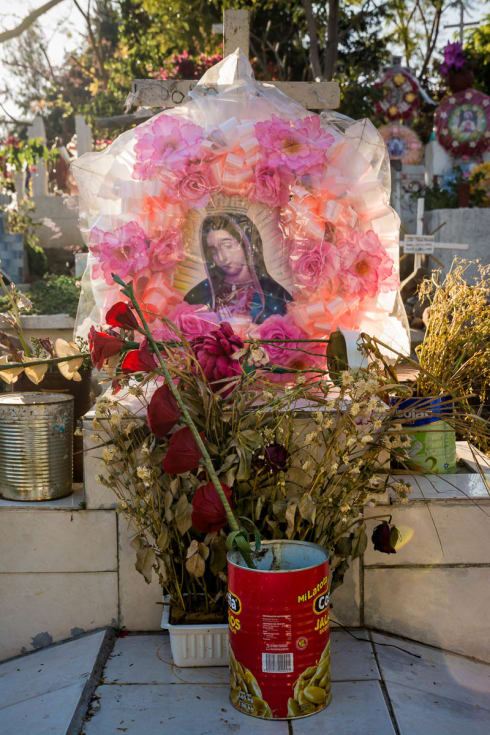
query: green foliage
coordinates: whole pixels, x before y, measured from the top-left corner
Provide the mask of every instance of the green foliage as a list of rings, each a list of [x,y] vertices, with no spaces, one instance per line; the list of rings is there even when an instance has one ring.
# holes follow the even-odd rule
[[[32,303],[31,314],[46,314],[65,313],[74,318],[76,314],[80,292],[80,281],[72,277],[61,275],[48,275],[47,277],[32,284],[26,294]]]
[[[48,271],[48,260],[45,251],[41,246],[30,241],[25,243],[25,249],[27,254],[29,270],[30,275],[40,278]]]
[[[58,150],[49,150],[44,144],[42,138],[30,138],[26,141],[20,140],[14,136],[10,136],[7,140],[4,146],[0,148],[0,158],[12,167],[18,172],[23,171],[35,165],[41,159],[46,162],[56,160],[58,154]]]
[[[425,206],[426,210],[459,208],[459,191],[461,186],[467,187],[469,199],[468,206],[473,207],[483,206],[486,196],[486,191],[474,185],[485,178],[485,174],[482,172],[475,174],[472,178],[472,187],[462,168],[458,166],[453,169],[453,173],[452,177],[446,176],[442,186],[436,181],[431,187],[427,187],[424,192]]]
[[[466,37],[464,50],[469,56],[475,77],[473,87],[480,90],[486,94],[490,94],[490,15],[487,15],[484,23],[469,32]]]

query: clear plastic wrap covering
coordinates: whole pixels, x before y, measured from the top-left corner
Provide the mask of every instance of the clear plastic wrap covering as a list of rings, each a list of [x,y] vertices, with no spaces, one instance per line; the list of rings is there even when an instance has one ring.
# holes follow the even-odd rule
[[[313,114],[271,85],[255,81],[248,60],[238,50],[205,73],[185,104],[159,114],[120,136],[103,152],[85,154],[72,165],[79,188],[81,227],[89,252],[77,320],[77,333],[85,336],[93,323],[103,325],[107,309],[123,297],[111,274],[134,282],[135,291],[156,339],[173,338],[166,320],[171,319],[188,339],[208,332],[221,321],[228,321],[239,335],[265,339],[325,338],[335,329],[366,331],[406,354],[410,350],[406,317],[398,295],[399,218],[389,205],[390,185],[389,162],[384,142],[369,120],[353,121],[335,112]],[[276,349],[273,358],[286,366],[297,359],[298,351]]]

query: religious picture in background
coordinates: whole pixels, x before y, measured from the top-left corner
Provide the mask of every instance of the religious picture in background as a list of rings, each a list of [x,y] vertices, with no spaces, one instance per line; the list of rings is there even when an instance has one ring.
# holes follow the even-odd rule
[[[287,302],[292,300],[292,295],[268,274],[264,261],[262,241],[257,227],[246,215],[233,212],[223,212],[205,217],[202,224],[201,235],[201,245],[207,278],[199,283],[188,292],[184,298],[190,304],[205,304],[223,320],[238,316],[250,316],[253,322],[259,324],[272,315],[282,315],[286,313]]]
[[[484,111],[478,106],[474,104],[465,104],[454,109],[449,118],[448,129],[455,139],[462,142],[475,140],[484,133],[487,123]]]

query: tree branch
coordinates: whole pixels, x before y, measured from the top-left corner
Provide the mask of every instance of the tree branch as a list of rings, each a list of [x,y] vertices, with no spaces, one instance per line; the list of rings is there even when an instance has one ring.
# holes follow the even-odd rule
[[[328,27],[327,42],[326,47],[324,75],[329,82],[333,77],[337,60],[338,48],[338,33],[339,11],[339,0],[329,0]]]
[[[319,42],[315,24],[315,20],[311,0],[301,0],[307,22],[308,32],[310,38],[309,57],[312,74],[315,81],[321,81],[323,77],[320,60],[319,46]]]
[[[87,13],[82,9],[77,0],[72,0],[86,21],[88,36],[97,64],[100,76],[105,86],[107,83],[107,76],[100,50],[100,46],[95,37],[92,26],[90,15],[90,1],[89,3]]]
[[[9,30],[0,33],[0,43],[6,42],[20,35],[32,25],[37,19],[39,17],[64,0],[49,0],[45,4],[29,13],[20,24]]]

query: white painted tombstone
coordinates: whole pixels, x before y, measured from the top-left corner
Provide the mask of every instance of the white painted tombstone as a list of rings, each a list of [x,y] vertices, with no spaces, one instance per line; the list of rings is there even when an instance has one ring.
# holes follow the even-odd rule
[[[75,115],[75,129],[77,140],[77,156],[79,157],[83,154],[92,151],[92,132],[91,127],[87,124],[83,115]]]

